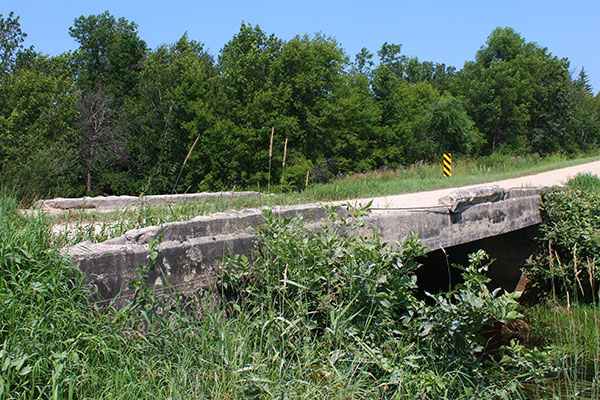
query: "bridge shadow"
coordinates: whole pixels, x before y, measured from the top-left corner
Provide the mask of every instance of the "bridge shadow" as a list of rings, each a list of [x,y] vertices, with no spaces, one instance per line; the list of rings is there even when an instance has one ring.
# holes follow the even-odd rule
[[[435,250],[418,259],[422,265],[417,272],[418,298],[426,298],[425,292],[434,293],[445,291],[462,281],[460,270],[451,266],[453,264],[468,265],[468,255],[481,249],[490,255],[490,258],[496,260],[490,265],[487,275],[491,280],[488,285],[490,289],[501,288],[507,291],[514,291],[521,277],[521,269],[535,250],[535,243],[534,239],[538,231],[536,225],[501,235],[439,250]]]

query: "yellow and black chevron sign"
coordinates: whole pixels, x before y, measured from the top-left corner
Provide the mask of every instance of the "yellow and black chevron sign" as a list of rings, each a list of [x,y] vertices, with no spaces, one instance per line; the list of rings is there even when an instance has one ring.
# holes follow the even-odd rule
[[[452,175],[452,154],[450,153],[444,153],[443,156],[443,172],[445,177],[451,177]]]

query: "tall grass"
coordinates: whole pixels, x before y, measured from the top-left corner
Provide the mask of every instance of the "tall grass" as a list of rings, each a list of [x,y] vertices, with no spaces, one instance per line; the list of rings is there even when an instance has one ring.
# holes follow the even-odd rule
[[[600,197],[600,178],[590,174],[580,174],[570,180],[565,188],[543,194],[541,207],[542,221],[539,238],[539,249],[526,271],[534,288],[539,294],[539,303],[525,311],[531,324],[532,337],[541,345],[549,347],[550,362],[558,368],[547,390],[567,398],[582,398],[591,399],[600,398],[599,378],[600,374],[600,302],[598,261],[600,245],[600,227],[598,223],[598,201]]]
[[[517,379],[498,365],[473,356],[470,346],[478,336],[468,318],[461,325],[468,338],[439,354],[436,336],[425,335],[418,317],[421,303],[411,296],[413,262],[411,252],[418,251],[418,245],[407,246],[404,255],[385,249],[375,237],[364,239],[339,236],[328,230],[312,235],[287,220],[272,220],[264,233],[264,257],[252,264],[241,258],[229,260],[228,270],[236,283],[224,293],[198,292],[194,299],[157,295],[144,287],[142,278],[132,283],[137,290],[134,299],[124,305],[95,306],[80,274],[58,251],[45,216],[23,216],[17,211],[14,199],[2,194],[0,201],[0,386],[0,398],[113,399],[148,398],[190,399],[283,398],[297,399],[384,398],[472,398],[521,397]],[[470,295],[492,301],[494,295],[485,291],[482,278],[475,278],[480,283]],[[441,325],[431,328],[438,334],[453,334]],[[245,275],[242,265],[248,265],[253,273]],[[206,304],[204,309],[192,308],[193,304]],[[218,300],[225,293],[229,303]],[[293,269],[294,265],[311,267]],[[262,279],[272,279],[266,286]],[[266,266],[271,272],[260,272]]]
[[[538,345],[548,348],[548,362],[557,367],[551,379],[538,387],[538,391],[546,394],[553,393],[564,398],[600,399],[600,309],[597,298],[592,303],[586,304],[575,301],[553,298],[526,309],[526,319],[530,321],[532,338]],[[576,288],[571,288],[572,293],[576,292]]]
[[[274,127],[272,127],[270,138],[268,155],[269,159],[268,176],[267,193],[271,193],[271,177],[272,157],[273,144],[274,132]]]
[[[568,304],[559,299],[550,306],[530,309],[533,331],[541,332],[541,350],[529,349],[517,342],[493,352],[487,350],[487,326],[513,321],[519,315],[514,296],[487,290],[485,254],[473,254],[470,265],[463,268],[463,282],[445,293],[432,295],[430,305],[413,296],[415,258],[422,250],[415,238],[406,239],[402,250],[381,244],[378,237],[343,236],[357,221],[340,220],[317,231],[307,231],[299,220],[281,220],[270,217],[261,234],[261,247],[252,261],[239,256],[228,259],[216,289],[197,292],[193,298],[184,298],[175,293],[157,295],[142,284],[146,266],[140,266],[140,278],[131,282],[136,291],[133,301],[98,307],[81,274],[62,255],[50,221],[43,215],[25,216],[18,212],[15,198],[5,193],[0,195],[0,398],[128,399],[133,398],[206,399],[397,398],[493,399],[559,395],[598,397],[598,311],[597,292],[591,305],[581,306],[572,295]],[[156,217],[148,211],[141,212],[137,224]],[[527,383],[535,383],[535,391],[530,390]]]
[[[549,382],[548,390],[567,398],[576,398],[595,399],[600,398],[600,309],[599,305],[600,295],[595,277],[596,260],[587,259],[583,266],[577,258],[577,251],[575,246],[572,260],[568,263],[573,266],[575,279],[571,280],[560,276],[551,284],[563,286],[559,290],[553,290],[551,297],[527,310],[528,317],[532,322],[532,336],[550,349],[551,362],[558,367],[555,379]],[[593,181],[583,176],[569,183],[572,188],[581,185],[599,187],[600,181],[596,176]],[[554,271],[563,271],[560,259],[555,252],[554,263],[560,264],[555,268],[551,266]],[[589,279],[584,288],[578,277]],[[555,294],[561,293],[560,298]],[[584,269],[586,274],[581,274]]]

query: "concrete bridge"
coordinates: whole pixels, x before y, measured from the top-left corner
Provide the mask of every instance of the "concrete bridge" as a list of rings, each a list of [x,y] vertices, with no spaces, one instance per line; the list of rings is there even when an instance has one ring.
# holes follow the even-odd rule
[[[103,298],[128,295],[127,283],[136,277],[136,268],[141,265],[150,265],[150,249],[158,250],[155,269],[149,270],[147,284],[159,290],[165,287],[167,279],[170,286],[185,294],[189,294],[210,285],[216,266],[223,257],[232,254],[250,255],[257,243],[254,228],[264,222],[261,209],[251,209],[198,217],[189,221],[172,223],[130,231],[123,236],[97,244],[85,242],[69,248],[68,254],[76,265],[82,269]],[[423,245],[431,249],[448,248],[517,231],[536,225],[540,222],[539,208],[541,188],[523,188],[505,189],[499,186],[485,186],[475,188],[458,190],[440,198],[435,205],[406,205],[394,203],[394,207],[377,205],[368,216],[363,217],[365,224],[360,234],[368,234],[373,230],[379,231],[383,240],[389,243],[398,242],[411,231],[418,233]],[[324,222],[331,211],[320,204],[278,207],[272,209],[275,214],[285,217],[301,215],[309,225],[316,228]]]

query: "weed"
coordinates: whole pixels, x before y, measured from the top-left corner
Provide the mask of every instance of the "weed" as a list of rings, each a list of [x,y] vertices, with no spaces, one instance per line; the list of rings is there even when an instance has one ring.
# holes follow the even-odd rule
[[[598,224],[599,210],[598,206],[600,178],[589,175],[579,175],[569,181],[565,189],[555,189],[543,195],[541,208],[542,222],[540,226],[539,249],[535,257],[525,270],[535,288],[540,291],[540,303],[525,310],[526,318],[530,322],[532,339],[548,349],[546,361],[557,367],[552,380],[539,385],[538,389],[568,398],[600,398],[599,377],[600,373],[600,317],[598,283],[599,276],[597,265],[600,248],[600,228]]]

